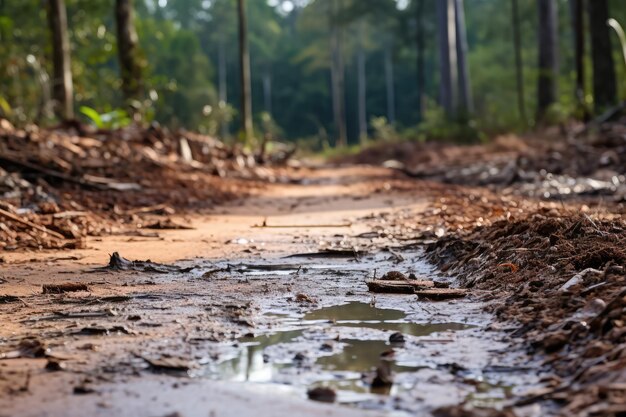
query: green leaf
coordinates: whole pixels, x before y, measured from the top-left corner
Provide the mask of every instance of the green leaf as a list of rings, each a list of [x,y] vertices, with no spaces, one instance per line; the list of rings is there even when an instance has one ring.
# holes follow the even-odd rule
[[[7,100],[0,96],[0,110],[7,116],[11,115],[12,113],[12,109]]]
[[[90,107],[86,106],[81,106],[79,109],[81,113],[87,117],[96,127],[100,129],[104,128],[104,122],[100,114],[94,109]]]

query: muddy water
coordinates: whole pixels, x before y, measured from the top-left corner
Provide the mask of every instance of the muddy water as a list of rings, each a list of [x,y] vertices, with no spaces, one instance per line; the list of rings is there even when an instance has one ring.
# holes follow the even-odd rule
[[[372,376],[367,374],[385,362],[391,363],[393,372],[415,372],[419,367],[406,365],[394,358],[382,359],[380,354],[395,355],[395,350],[403,350],[407,342],[389,342],[390,335],[399,332],[404,335],[425,336],[433,333],[466,329],[472,326],[460,323],[434,323],[418,324],[406,320],[406,315],[402,310],[379,308],[363,302],[353,302],[314,310],[300,318],[276,317],[286,329],[255,337],[245,337],[241,339],[241,347],[235,357],[220,364],[214,376],[221,379],[255,382],[273,382],[280,381],[287,368],[296,369],[301,376],[307,372],[316,372],[308,378],[308,383],[331,382],[336,386],[350,391],[363,392],[381,392],[370,388]],[[342,328],[350,329],[345,338],[341,337]],[[307,342],[311,347],[304,347]]]
[[[167,415],[162,410],[182,411],[185,416],[208,415],[180,398],[186,395],[191,403],[201,396],[213,395],[207,406],[239,407],[242,415],[251,415],[259,409],[283,409],[280,404],[297,404],[298,409],[325,407],[307,400],[307,391],[320,385],[334,388],[339,402],[331,407],[335,415],[425,415],[436,407],[466,402],[477,405],[503,406],[513,393],[523,391],[536,382],[522,369],[524,356],[512,350],[503,333],[484,330],[492,319],[476,297],[447,302],[425,302],[412,295],[370,294],[365,281],[390,270],[441,280],[430,266],[420,261],[420,253],[403,253],[403,262],[384,253],[352,259],[289,259],[288,263],[279,258],[192,263],[197,267],[188,274],[128,275],[127,279],[135,288],[126,299],[109,303],[80,294],[62,299],[64,312],[77,314],[49,320],[50,311],[23,311],[20,322],[25,335],[35,332],[48,340],[55,354],[67,358],[67,372],[48,373],[41,369],[43,365],[32,360],[32,371],[40,380],[30,387],[40,396],[56,396],[56,391],[43,391],[52,386],[67,386],[69,394],[54,403],[52,410],[65,410],[69,400],[74,410],[83,410],[85,400],[98,410],[101,396],[72,396],[70,387],[82,384],[83,374],[95,381],[101,377],[109,383],[94,384],[95,389],[117,407],[115,415],[148,415],[129,411],[130,403],[142,408],[154,403],[155,382],[177,387],[165,392],[151,415]],[[120,327],[130,332],[88,336],[76,333],[77,328]],[[183,365],[171,370],[148,364],[147,359]],[[374,379],[382,370],[393,384],[375,387]],[[390,336],[400,331],[405,343],[391,343]],[[238,403],[222,405],[220,394]],[[48,415],[100,415],[57,412]],[[121,275],[112,275],[106,279],[118,281]],[[83,350],[86,345],[96,346],[95,350]],[[11,415],[33,415],[14,411]],[[65,380],[64,385],[53,378]]]
[[[419,301],[414,296],[368,293],[364,281],[390,265],[381,255],[365,259],[340,261],[335,259],[327,264],[302,261],[294,264],[238,265],[237,271],[250,280],[263,279],[270,286],[287,285],[305,289],[315,303],[294,303],[292,296],[284,300],[269,297],[258,301],[260,308],[259,325],[231,346],[230,351],[209,367],[204,376],[217,380],[237,381],[250,386],[272,386],[289,389],[295,395],[302,398],[310,388],[325,386],[337,390],[337,402],[359,408],[385,410],[394,415],[408,415],[446,405],[465,402],[478,406],[503,406],[514,391],[530,385],[535,381],[514,373],[492,373],[489,367],[508,366],[515,370],[517,356],[509,354],[507,344],[501,341],[502,335],[483,332],[491,317],[483,311],[484,304],[471,299],[440,303]],[[437,279],[429,265],[421,262],[404,261],[395,265],[395,269]],[[389,376],[392,384],[381,387],[372,382],[382,373]],[[404,342],[398,343],[389,340],[393,333],[402,333]]]

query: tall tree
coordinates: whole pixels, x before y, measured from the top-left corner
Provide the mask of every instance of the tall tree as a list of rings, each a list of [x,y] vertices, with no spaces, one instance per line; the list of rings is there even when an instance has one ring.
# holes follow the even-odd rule
[[[48,6],[47,10],[49,25],[52,36],[53,72],[53,89],[54,109],[56,116],[65,120],[74,118],[73,103],[73,85],[71,68],[70,47],[68,31],[66,6],[64,0],[48,0]]]
[[[584,0],[570,0],[570,6],[573,34],[575,57],[576,78],[575,95],[578,103],[581,108],[584,108],[584,88],[585,72],[584,63],[585,49]]]
[[[440,65],[440,95],[441,105],[449,116],[453,116],[457,108],[457,59],[456,36],[456,20],[453,0],[441,0],[437,2],[437,19]]]
[[[337,147],[347,146],[347,134],[345,112],[345,72],[343,56],[342,37],[342,30],[338,21],[338,17],[341,10],[341,0],[329,0],[329,22],[331,35],[330,35],[331,75],[331,85],[335,132],[335,143]]]
[[[393,59],[393,45],[391,41],[389,41],[385,49],[384,54],[385,82],[386,90],[387,116],[389,123],[393,124],[396,122],[395,91],[395,83]]]
[[[558,34],[557,30],[558,20],[557,4],[556,0],[538,0],[539,29],[538,31],[539,51],[538,99],[537,118],[540,123],[545,118],[547,110],[557,101],[558,61]]]
[[[219,106],[225,109],[228,101],[227,94],[227,70],[226,47],[226,42],[223,36],[221,36],[218,45],[218,88]],[[220,120],[220,133],[223,139],[229,135],[229,129],[228,122],[224,120]]]
[[[468,58],[468,45],[465,19],[464,0],[455,0],[455,13],[456,41],[459,81],[459,94],[460,114],[464,117],[471,115],[474,110],[473,97],[470,76]]]
[[[416,37],[417,59],[417,83],[418,99],[417,108],[419,120],[420,122],[423,117],[426,81],[425,74],[425,57],[424,16],[424,0],[417,0],[416,5]]]
[[[609,11],[608,0],[588,0],[588,8],[591,37],[591,45],[593,68],[593,89],[595,108],[596,112],[600,112],[605,108],[614,104],[616,100],[616,78],[610,36],[610,29],[607,23],[609,16]]]
[[[240,75],[241,101],[240,105],[241,119],[241,130],[245,140],[248,141],[252,140],[254,132],[253,133],[251,87],[250,60],[247,37],[247,21],[245,7],[245,0],[238,0],[238,18],[239,40],[239,53]]]
[[[518,0],[512,0],[511,7],[512,5],[512,16],[513,38],[515,59],[516,77],[516,82],[518,106],[519,115],[524,125],[527,123],[527,118],[525,102],[525,93],[523,73],[523,61],[521,40],[521,36]]]
[[[140,100],[143,88],[142,71],[138,58],[138,36],[135,28],[134,15],[133,0],[116,0],[115,11],[115,15],[117,31],[117,40],[122,88],[125,100],[129,103],[133,100]]]
[[[358,91],[358,124],[359,140],[361,144],[365,144],[367,140],[367,119],[366,96],[366,87],[367,83],[366,78],[366,60],[364,42],[366,31],[366,22],[362,19],[358,25],[357,57],[357,69]]]

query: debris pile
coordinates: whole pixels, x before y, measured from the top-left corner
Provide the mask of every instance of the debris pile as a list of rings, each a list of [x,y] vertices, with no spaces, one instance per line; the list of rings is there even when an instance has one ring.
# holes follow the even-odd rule
[[[258,158],[252,153],[235,146],[231,148],[214,138],[186,131],[171,132],[155,124],[147,128],[132,126],[116,130],[97,130],[74,121],[51,129],[44,129],[33,125],[23,129],[16,129],[6,120],[0,118],[0,248],[7,250],[22,248],[83,248],[85,236],[115,233],[120,224],[137,224],[138,215],[171,215],[175,208],[202,208],[236,196],[252,186],[236,179],[262,179],[268,181],[278,181],[278,170],[269,168],[257,162]],[[262,159],[283,165],[293,153],[282,148],[274,155],[264,155]],[[155,225],[170,224],[167,220],[158,220]],[[234,178],[227,183],[219,178]]]
[[[493,190],[498,190],[506,194],[517,194],[545,199],[562,198],[581,196],[604,196],[608,199],[619,202],[626,201],[626,124],[622,123],[604,124],[598,132],[583,138],[563,138],[546,134],[539,138],[520,138],[513,136],[502,136],[487,144],[463,146],[440,143],[424,143],[408,142],[376,146],[350,158],[350,162],[371,163],[384,163],[403,172],[411,177],[436,180],[444,183],[477,186],[487,186]]]
[[[590,215],[555,210],[539,209],[513,221],[502,220],[487,226],[458,231],[443,237],[427,247],[428,258],[446,271],[459,277],[465,287],[486,290],[493,295],[502,292],[509,295],[500,303],[493,303],[492,307],[498,318],[518,322],[520,326],[511,336],[525,338],[537,352],[548,355],[546,360],[557,372],[551,389],[531,401],[554,400],[564,403],[569,415],[605,415],[618,407],[623,407],[624,386],[618,381],[623,381],[626,347],[626,292],[623,287],[626,282],[626,224],[621,215]]]

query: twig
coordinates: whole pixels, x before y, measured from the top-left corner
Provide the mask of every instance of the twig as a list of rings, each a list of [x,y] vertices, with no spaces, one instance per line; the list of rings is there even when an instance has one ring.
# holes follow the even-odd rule
[[[39,225],[23,219],[3,209],[0,209],[0,215],[19,223],[42,232],[47,233],[54,237],[58,239],[65,240],[64,236],[57,232],[52,231],[43,226]]]
[[[331,224],[302,224],[280,225],[268,225],[264,222],[263,224],[259,225],[254,225],[250,227],[255,228],[334,228],[347,227],[351,227],[352,225],[351,223]]]

